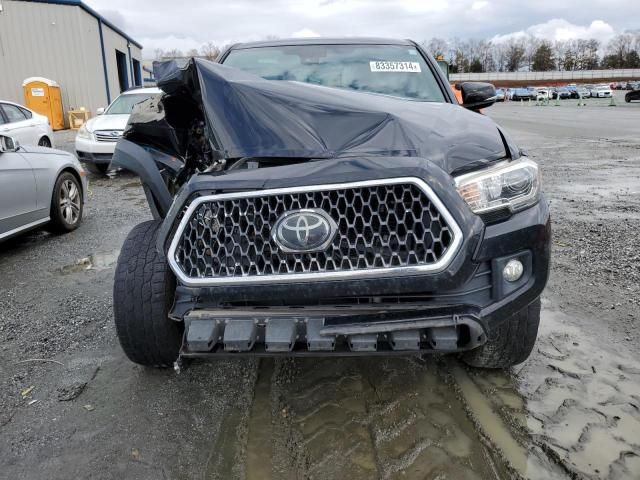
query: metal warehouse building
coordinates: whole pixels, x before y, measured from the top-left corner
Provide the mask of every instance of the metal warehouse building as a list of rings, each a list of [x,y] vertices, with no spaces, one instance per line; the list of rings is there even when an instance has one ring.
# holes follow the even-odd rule
[[[143,84],[141,45],[84,3],[76,0],[0,0],[0,99],[24,104],[23,81],[30,77],[42,77],[55,81],[61,88],[64,112],[83,107],[94,115],[97,108],[106,106],[122,91]]]

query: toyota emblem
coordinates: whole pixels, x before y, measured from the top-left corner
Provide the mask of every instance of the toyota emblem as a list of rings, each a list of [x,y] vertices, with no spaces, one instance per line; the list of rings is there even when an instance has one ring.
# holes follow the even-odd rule
[[[280,249],[287,253],[304,253],[325,250],[331,243],[337,232],[337,223],[322,209],[301,209],[285,212],[276,222],[273,231],[273,239]]]

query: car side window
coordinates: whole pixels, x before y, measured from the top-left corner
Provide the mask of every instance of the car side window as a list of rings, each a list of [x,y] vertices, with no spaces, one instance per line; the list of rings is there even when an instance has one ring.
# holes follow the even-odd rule
[[[26,120],[26,116],[22,112],[17,106],[9,104],[2,104],[2,108],[9,123],[19,122]]]
[[[32,117],[32,112],[24,108],[20,107],[18,107],[20,110],[24,115],[27,119],[31,119]]]

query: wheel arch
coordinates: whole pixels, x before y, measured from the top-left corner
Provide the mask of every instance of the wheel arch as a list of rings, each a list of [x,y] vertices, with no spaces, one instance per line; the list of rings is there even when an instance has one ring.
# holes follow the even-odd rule
[[[49,134],[45,132],[38,138],[38,146],[43,139],[47,139],[49,142],[49,146],[50,144],[51,148],[54,148],[54,144],[52,139],[50,135]]]
[[[67,172],[72,174],[76,179],[77,180],[81,190],[83,203],[84,203],[85,199],[85,195],[83,183],[82,179],[78,171],[74,168],[70,166],[64,166],[58,173],[56,177],[56,181],[63,174]]]

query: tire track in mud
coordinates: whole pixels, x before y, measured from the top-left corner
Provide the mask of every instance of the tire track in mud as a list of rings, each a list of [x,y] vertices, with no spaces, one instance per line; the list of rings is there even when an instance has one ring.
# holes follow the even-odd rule
[[[260,363],[248,425],[248,429],[246,453],[246,465],[245,476],[246,480],[271,480],[272,460],[273,453],[271,442],[272,420],[272,404],[270,397],[274,367],[274,359],[262,359]]]
[[[616,479],[640,478],[640,362],[622,347],[613,351],[610,345],[600,341],[596,331],[586,332],[572,325],[572,318],[560,312],[546,311],[544,329],[539,336],[536,351],[522,371],[522,376],[527,379],[518,387],[525,394],[530,421],[528,426],[534,439],[546,448],[550,456],[554,457],[573,475],[579,478],[600,479]]]
[[[505,461],[521,476],[534,479],[565,478],[590,479],[640,479],[640,361],[625,354],[624,348],[614,352],[596,344],[598,336],[571,326],[570,317],[558,312],[545,312],[545,330],[540,332],[536,348],[530,359],[513,374],[507,372],[469,369],[453,361],[448,361],[456,387],[478,429],[500,452]]]
[[[396,479],[450,478],[465,479],[504,478],[508,473],[476,431],[454,389],[444,380],[448,375],[445,365],[430,359],[425,363],[413,357],[382,359],[296,359],[276,360],[272,373],[261,368],[254,398],[253,413],[249,421],[249,440],[245,457],[247,478]],[[256,441],[252,441],[253,428],[269,429],[269,434],[257,433]],[[271,377],[271,391],[267,395],[263,376]],[[265,444],[271,454],[271,462],[264,461],[267,457]],[[267,422],[265,410],[270,408],[271,420]]]
[[[211,444],[209,452],[202,470],[202,477],[207,480],[225,480],[245,478],[246,465],[244,460],[246,456],[246,449],[248,437],[248,425],[250,417],[248,413],[252,408],[252,396],[257,382],[258,369],[249,362],[242,364],[240,373],[244,378],[240,377],[236,378],[238,384],[242,384],[243,388],[238,390],[235,397],[230,398],[222,413],[222,420],[215,441]],[[254,385],[253,390],[250,385]]]
[[[447,360],[452,379],[469,416],[482,436],[488,447],[496,451],[508,471],[517,477],[535,480],[565,479],[573,477],[572,472],[557,462],[557,458],[549,453],[545,445],[535,441],[530,435],[525,408],[525,403],[512,386],[510,376],[503,371],[492,371],[472,370],[452,360]]]
[[[564,355],[553,355],[554,366],[541,381],[533,375],[532,394],[521,396],[522,387],[514,384],[518,375],[507,372],[471,369],[452,359],[400,357],[357,359],[281,359],[261,363],[248,425],[248,439],[243,454],[247,479],[330,479],[521,478],[539,479],[596,478],[626,479],[640,471],[640,450],[636,444],[640,414],[638,393],[626,379],[640,374],[636,366],[617,364],[619,384],[602,380],[611,391],[598,384],[574,391],[570,383],[585,382],[582,371]],[[547,342],[543,337],[538,349],[544,349]],[[626,422],[617,414],[627,411]],[[549,410],[544,410],[535,402],[542,402]],[[578,391],[586,398],[577,398]]]

